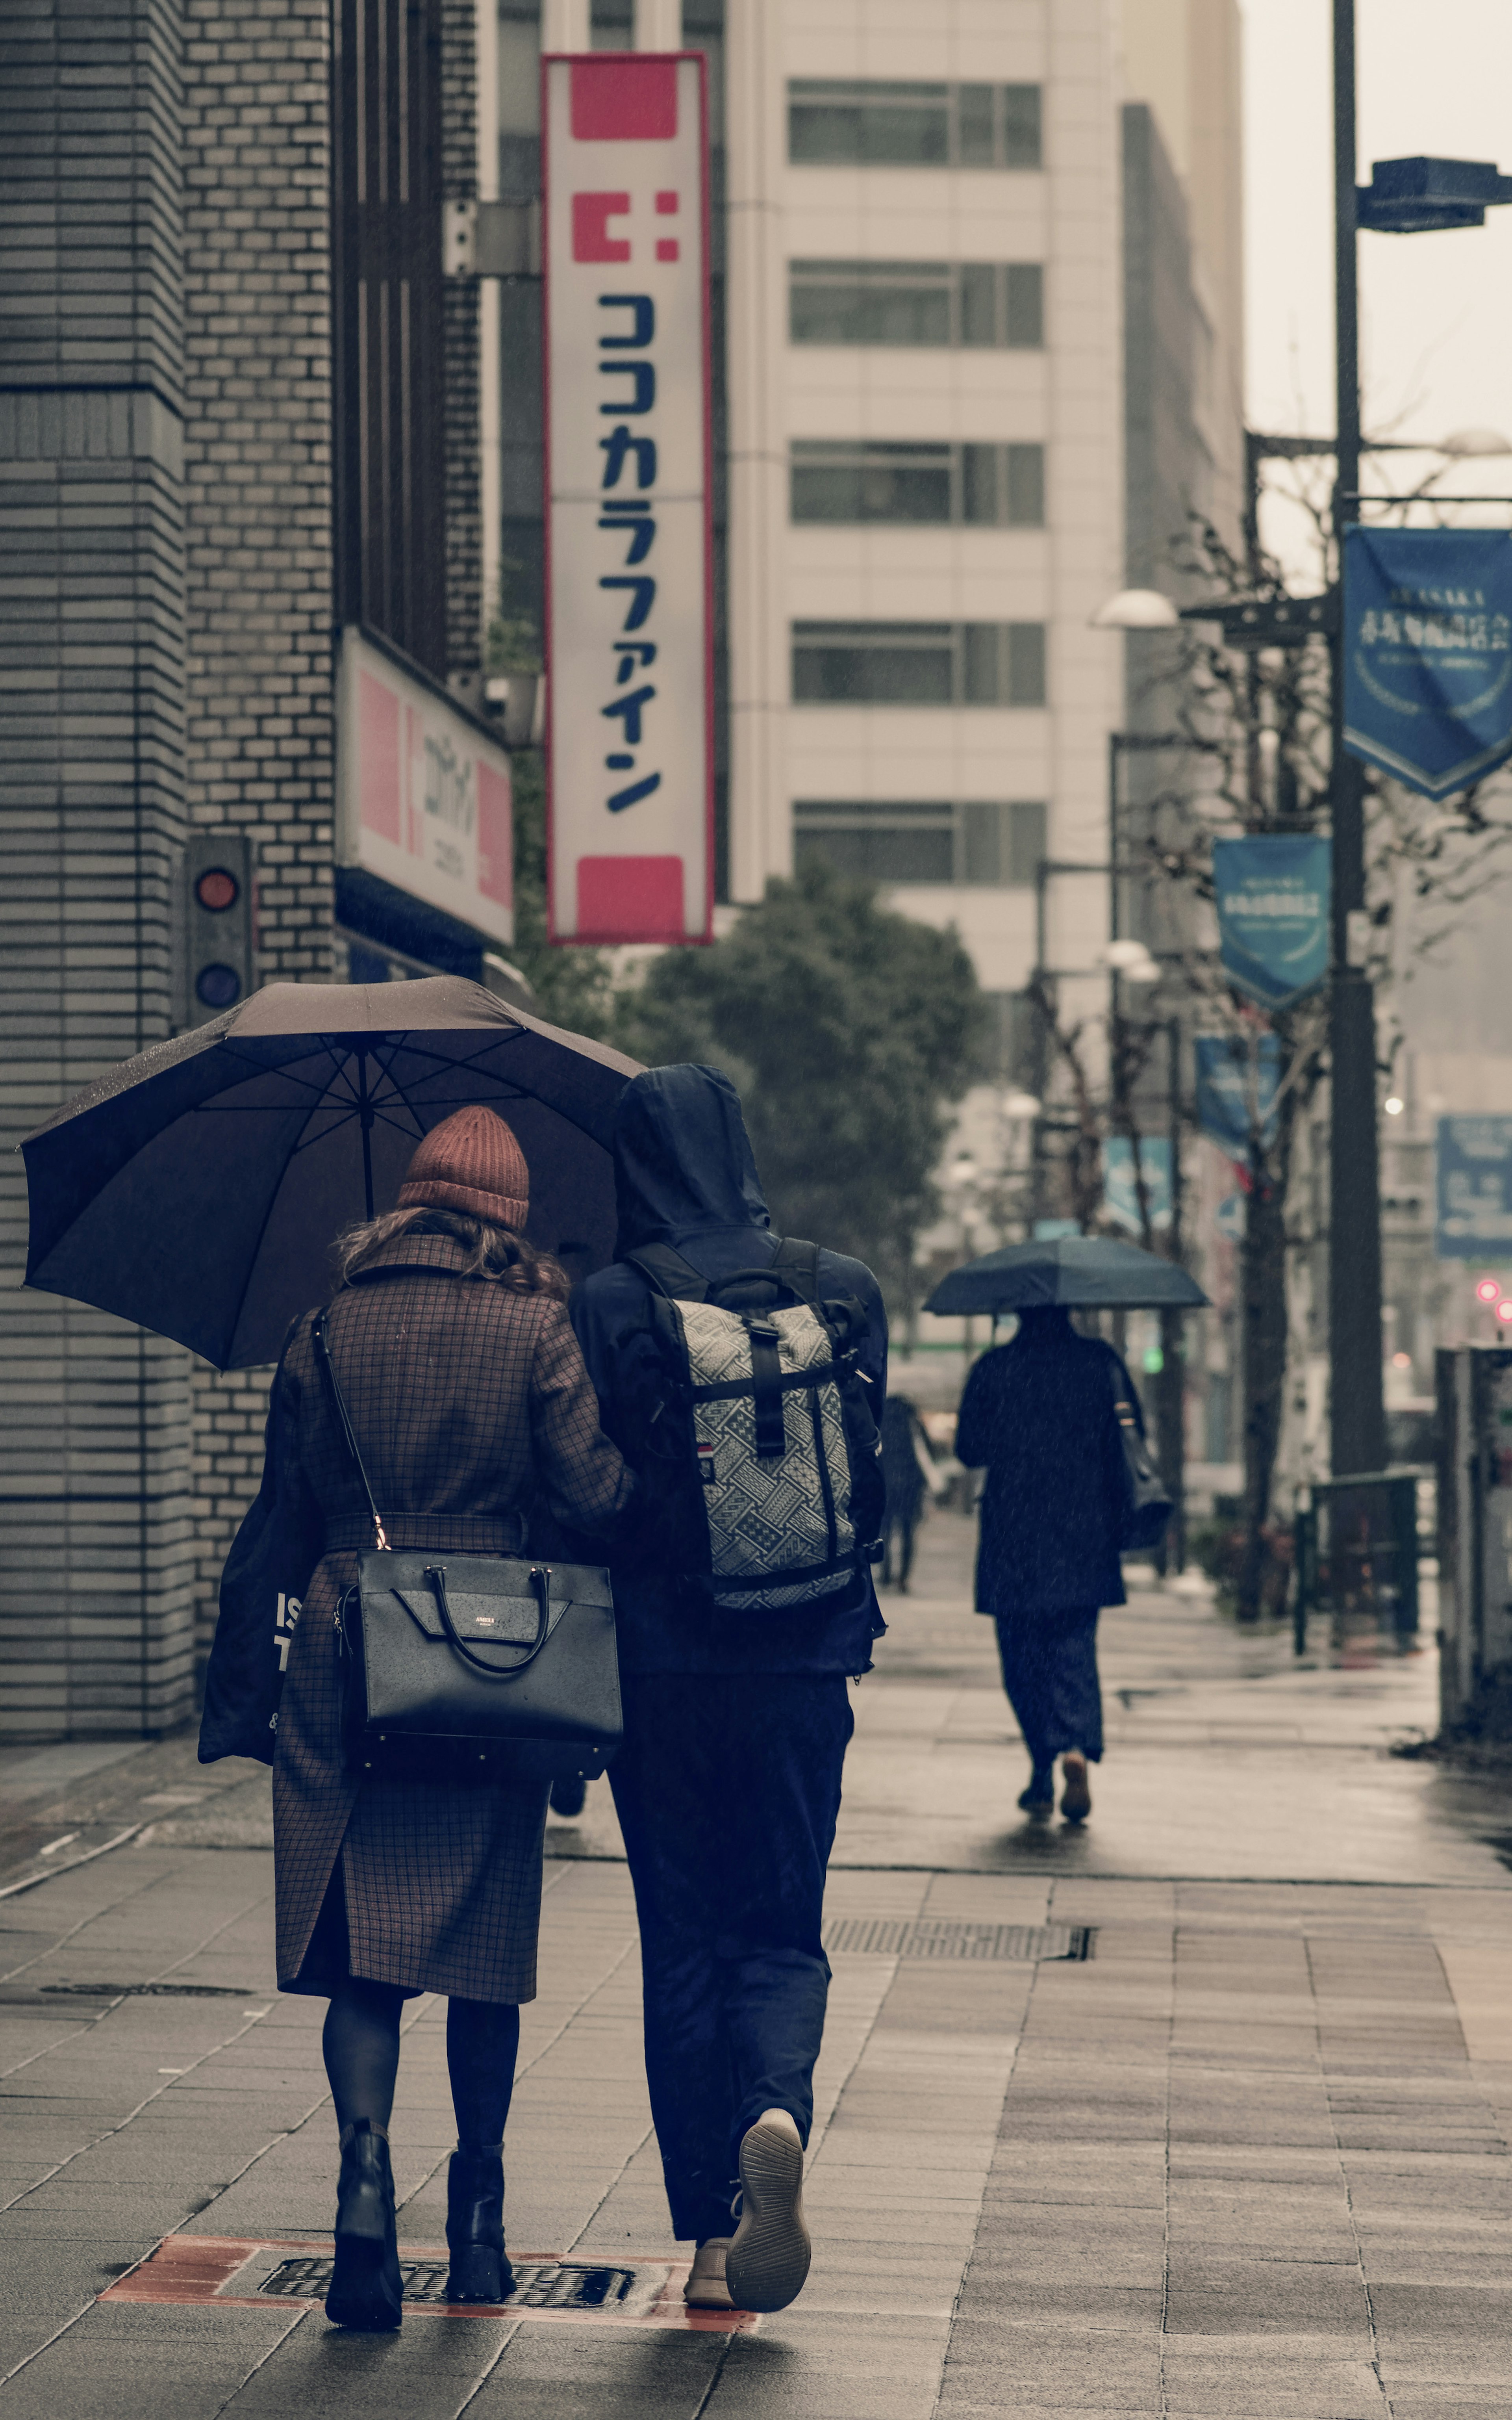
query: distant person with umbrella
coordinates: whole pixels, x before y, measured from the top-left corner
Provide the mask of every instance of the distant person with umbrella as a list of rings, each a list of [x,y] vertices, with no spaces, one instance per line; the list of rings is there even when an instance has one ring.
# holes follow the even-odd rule
[[[908,1592],[916,1533],[930,1483],[929,1471],[933,1466],[916,1406],[907,1397],[888,1395],[883,1410],[880,1431],[886,1496],[886,1523],[882,1584],[895,1584],[901,1593]]]
[[[947,1277],[926,1306],[935,1311],[1018,1311],[1019,1329],[1011,1342],[981,1356],[969,1374],[959,1414],[954,1450],[964,1466],[984,1469],[975,1606],[995,1622],[1004,1683],[1030,1756],[1031,1776],[1018,1805],[1037,1817],[1055,1807],[1055,1761],[1062,1765],[1061,1813],[1072,1823],[1084,1822],[1092,1808],[1088,1767],[1103,1756],[1103,1728],[1095,1635],[1101,1607],[1126,1602],[1119,1553],[1139,1533],[1131,1521],[1140,1483],[1151,1500],[1143,1518],[1170,1512],[1143,1452],[1143,1416],[1129,1371],[1111,1346],[1072,1328],[1070,1304],[1128,1309],[1150,1303],[1200,1305],[1207,1299],[1184,1271],[1123,1243],[1078,1237],[1005,1249]],[[1132,1476],[1131,1460],[1144,1462],[1142,1482]]]

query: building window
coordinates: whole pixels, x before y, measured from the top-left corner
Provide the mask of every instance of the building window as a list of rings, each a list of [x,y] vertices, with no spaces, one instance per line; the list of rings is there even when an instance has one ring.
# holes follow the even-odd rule
[[[791,511],[794,523],[969,524],[1039,528],[1044,523],[1044,448],[1038,444],[942,444],[896,442],[794,441],[791,451]]]
[[[799,864],[819,857],[848,876],[885,883],[1032,885],[1045,847],[1046,808],[1041,801],[876,802],[798,800],[794,807],[795,860]]]
[[[795,164],[1037,169],[1042,165],[1041,88],[1035,85],[910,83],[848,79],[789,81],[789,160]]]
[[[1043,1040],[1039,1011],[1033,998],[1027,992],[990,991],[982,993],[987,1029],[982,1057],[986,1078],[1002,1086],[1038,1094],[1043,1082]]]
[[[793,344],[1038,349],[1044,344],[1044,277],[1041,264],[795,260],[790,263],[790,334]]]
[[[796,622],[793,626],[792,693],[795,703],[904,706],[1042,706],[1046,701],[1045,628],[1043,623],[951,623],[925,624]]]

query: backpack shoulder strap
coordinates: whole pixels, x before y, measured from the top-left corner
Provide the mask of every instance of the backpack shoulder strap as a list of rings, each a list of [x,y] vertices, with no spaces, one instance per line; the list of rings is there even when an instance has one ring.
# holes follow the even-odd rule
[[[709,1281],[670,1245],[652,1243],[625,1257],[625,1264],[636,1269],[648,1280],[656,1294],[667,1298],[701,1302],[706,1299]]]
[[[811,1305],[818,1301],[820,1291],[818,1270],[819,1248],[812,1243],[799,1239],[779,1238],[770,1267],[772,1274],[779,1277],[788,1289]]]

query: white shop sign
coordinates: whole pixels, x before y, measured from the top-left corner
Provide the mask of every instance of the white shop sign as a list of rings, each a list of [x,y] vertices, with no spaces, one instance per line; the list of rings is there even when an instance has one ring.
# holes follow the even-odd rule
[[[609,53],[543,60],[550,934],[555,941],[612,942],[707,940],[712,918],[713,744],[706,111],[703,55]]]
[[[512,795],[508,754],[436,690],[409,674],[353,627],[342,633],[338,675],[337,798],[337,862],[363,869],[499,942],[514,939]]]

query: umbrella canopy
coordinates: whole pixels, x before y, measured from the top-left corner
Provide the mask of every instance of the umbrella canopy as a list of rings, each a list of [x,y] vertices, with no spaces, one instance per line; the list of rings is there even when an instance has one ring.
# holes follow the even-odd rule
[[[1040,1307],[1122,1309],[1203,1307],[1210,1300],[1185,1270],[1125,1241],[1074,1235],[1009,1247],[973,1261],[945,1277],[923,1306],[931,1312],[962,1314],[996,1313]]]
[[[111,1311],[187,1345],[223,1370],[275,1360],[291,1318],[330,1295],[332,1240],[344,1225],[393,1208],[416,1141],[457,1108],[481,1102],[507,1117],[531,1173],[530,1240],[564,1259],[576,1279],[612,1257],[616,1208],[609,1144],[615,1103],[639,1063],[541,1021],[463,978],[440,977],[372,985],[271,985],[208,1024],[128,1059],[80,1094],[23,1144],[31,1208],[27,1283]]]

